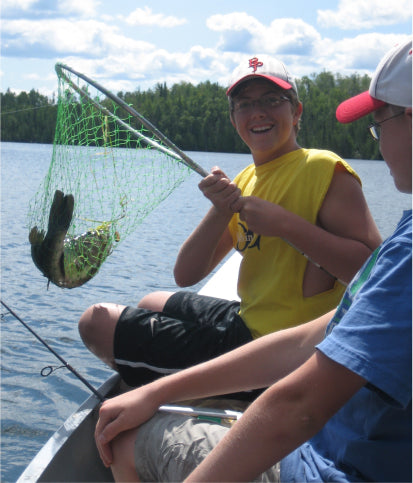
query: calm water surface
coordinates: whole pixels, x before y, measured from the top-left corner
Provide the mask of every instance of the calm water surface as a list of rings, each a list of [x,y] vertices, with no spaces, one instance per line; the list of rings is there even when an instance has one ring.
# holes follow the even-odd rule
[[[123,241],[103,265],[98,275],[82,287],[70,290],[63,290],[51,284],[47,291],[47,281],[32,263],[28,239],[27,212],[29,203],[46,173],[51,160],[52,146],[1,142],[1,298],[55,350],[85,377],[96,388],[112,373],[84,348],[77,331],[77,321],[84,309],[91,304],[100,301],[110,301],[134,305],[144,294],[157,289],[176,290],[172,274],[177,250],[208,209],[209,203],[198,190],[199,175],[194,173],[145,219],[142,225],[127,239]],[[47,365],[59,366],[58,360],[49,352],[13,317],[2,309],[1,328],[1,482],[14,482],[47,439],[89,394],[88,389],[68,371],[62,368],[48,377],[41,377],[40,370]],[[411,207],[411,196],[397,193],[385,162],[349,160],[362,179],[368,204],[383,236],[391,234],[403,210]],[[252,160],[248,155],[205,153],[187,153],[206,170],[217,164],[232,177]]]

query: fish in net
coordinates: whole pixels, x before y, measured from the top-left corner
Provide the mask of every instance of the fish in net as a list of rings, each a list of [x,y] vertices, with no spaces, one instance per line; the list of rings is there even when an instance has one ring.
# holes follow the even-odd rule
[[[58,79],[58,109],[52,158],[47,174],[30,204],[28,217],[29,237],[33,261],[49,282],[63,288],[79,287],[92,278],[119,243],[135,230],[148,214],[174,190],[194,170],[203,175],[207,174],[149,122],[132,107],[91,79],[62,64],[56,64]]]

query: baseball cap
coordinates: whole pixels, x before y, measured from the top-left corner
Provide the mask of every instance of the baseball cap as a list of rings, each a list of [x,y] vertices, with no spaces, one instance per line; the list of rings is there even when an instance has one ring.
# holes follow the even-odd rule
[[[284,64],[278,60],[262,54],[261,56],[244,59],[232,74],[227,92],[226,91],[227,96],[230,96],[234,88],[246,81],[257,78],[264,78],[274,83],[283,89],[293,89],[297,94],[297,88],[294,80],[287,70]]]
[[[412,107],[412,40],[410,39],[392,48],[382,59],[377,67],[370,84],[369,90],[351,98],[341,103],[336,110],[336,116],[338,121],[342,123],[348,123],[356,120],[374,111],[387,104],[390,104],[403,107]]]

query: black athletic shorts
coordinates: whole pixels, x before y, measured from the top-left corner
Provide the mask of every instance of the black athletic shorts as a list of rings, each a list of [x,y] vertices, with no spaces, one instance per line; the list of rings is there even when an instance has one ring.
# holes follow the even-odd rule
[[[213,358],[251,341],[252,335],[239,315],[239,302],[209,297],[186,291],[181,291],[172,295],[168,300],[162,313],[134,307],[126,307],[120,317],[116,327],[114,338],[114,354],[119,373],[128,385],[135,386],[145,384],[159,377]]]

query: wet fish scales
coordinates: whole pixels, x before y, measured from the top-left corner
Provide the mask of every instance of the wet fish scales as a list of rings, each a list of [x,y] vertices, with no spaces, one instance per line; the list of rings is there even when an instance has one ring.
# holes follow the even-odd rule
[[[109,230],[109,224],[103,224],[101,228],[90,230],[83,234],[75,237],[68,237],[67,233],[73,217],[74,201],[73,194],[65,195],[61,190],[56,190],[49,214],[48,228],[46,234],[36,226],[31,229],[29,236],[32,258],[36,266],[48,280],[48,284],[51,282],[62,288],[73,288],[81,286],[95,275],[104,261],[111,252],[112,247]]]

